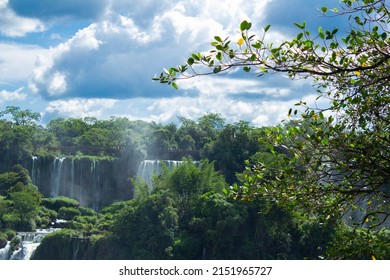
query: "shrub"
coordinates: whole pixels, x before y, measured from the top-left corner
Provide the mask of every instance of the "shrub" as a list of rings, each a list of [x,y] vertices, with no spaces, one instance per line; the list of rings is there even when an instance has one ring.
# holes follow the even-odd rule
[[[96,214],[96,213],[93,209],[85,207],[81,207],[77,208],[79,209],[82,216],[95,216]]]
[[[14,236],[16,237],[13,237],[10,243],[11,247],[11,251],[15,251],[19,246],[21,243],[21,238],[18,236]]]
[[[68,220],[72,220],[75,216],[79,216],[81,214],[79,210],[75,208],[71,207],[61,207],[58,212],[58,218],[61,219]]]
[[[9,229],[5,231],[6,237],[7,235],[7,240],[11,240],[16,236],[16,232],[13,230]]]
[[[79,207],[79,203],[77,200],[66,197],[60,196],[59,197],[53,198],[46,198],[42,199],[41,204],[43,206],[49,209],[53,210],[57,212],[63,207],[70,207],[77,208]]]

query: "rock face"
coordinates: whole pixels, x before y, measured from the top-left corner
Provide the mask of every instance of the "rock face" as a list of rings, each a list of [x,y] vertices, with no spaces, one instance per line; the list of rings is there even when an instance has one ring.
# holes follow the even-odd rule
[[[32,157],[27,164],[33,184],[37,186],[39,190],[44,196],[49,197],[66,196],[78,200],[82,206],[90,207],[97,210],[116,201],[124,200],[132,198],[132,187],[129,178],[135,176],[138,163],[134,166],[123,159],[103,159],[99,160],[86,157],[76,158],[44,157]]]

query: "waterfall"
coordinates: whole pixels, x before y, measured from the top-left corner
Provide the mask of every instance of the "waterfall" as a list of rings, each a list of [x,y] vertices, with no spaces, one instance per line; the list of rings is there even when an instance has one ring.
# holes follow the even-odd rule
[[[157,175],[161,174],[162,170],[162,164],[164,164],[170,169],[172,169],[176,167],[182,163],[182,161],[168,160],[143,160],[139,165],[137,173],[137,177],[142,178],[149,187],[152,188],[153,186],[152,179],[155,174]]]
[[[91,163],[91,169],[90,171],[92,178],[93,185],[98,186],[100,186],[100,166],[99,161],[97,161],[93,160]],[[93,196],[94,196],[92,208],[95,210],[98,210],[99,208],[98,204],[100,201],[100,192],[94,192]]]
[[[36,184],[37,174],[37,163],[38,157],[36,156],[32,156],[32,162],[31,179],[33,184]]]
[[[75,180],[74,165],[74,158],[71,159],[70,176],[70,184],[69,193],[69,197],[74,197]]]
[[[130,169],[130,163],[122,159],[98,159],[87,157],[72,157],[33,156],[28,163],[27,162],[33,184],[37,186],[39,191],[46,197],[53,197],[64,196],[78,200],[81,205],[97,209],[110,204],[115,201],[130,199],[132,196],[132,191],[128,186],[128,178],[136,175],[135,171]]]
[[[40,244],[45,235],[54,231],[58,229],[42,229],[35,232],[18,232],[16,236],[20,236],[21,242],[18,249],[13,252],[10,251],[11,247],[10,242],[7,243],[6,247],[0,250],[0,260],[29,260],[33,254],[36,249]]]
[[[9,241],[8,241],[6,246],[4,248],[0,249],[0,260],[8,260],[10,257],[10,250],[11,246]]]
[[[53,163],[53,170],[51,176],[51,190],[50,197],[55,197],[59,196],[59,192],[61,180],[62,162],[63,164],[64,158],[59,158],[55,157]]]

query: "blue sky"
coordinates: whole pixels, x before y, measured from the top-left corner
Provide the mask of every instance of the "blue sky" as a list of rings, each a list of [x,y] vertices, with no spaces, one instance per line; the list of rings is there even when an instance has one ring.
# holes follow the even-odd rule
[[[121,0],[0,0],[0,111],[10,104],[41,113],[43,122],[58,117],[83,117],[90,116],[103,119],[118,116],[164,123],[177,121],[177,115],[196,120],[205,113],[219,113],[230,122],[245,120],[257,126],[275,124],[286,118],[288,109],[301,98],[311,103],[315,102],[315,93],[308,80],[292,82],[282,76],[273,76],[258,78],[242,75],[203,77],[180,82],[180,91],[152,81],[152,77],[163,69],[183,63],[192,52],[207,51],[214,35],[237,37],[239,24],[243,20],[251,21],[255,32],[270,23],[269,39],[278,42],[290,38],[299,32],[293,23],[306,21],[308,26],[315,30],[320,26],[330,28],[341,25],[338,18],[324,19],[318,10],[321,6],[339,7],[338,1],[334,0],[211,0],[145,0],[141,1]]]

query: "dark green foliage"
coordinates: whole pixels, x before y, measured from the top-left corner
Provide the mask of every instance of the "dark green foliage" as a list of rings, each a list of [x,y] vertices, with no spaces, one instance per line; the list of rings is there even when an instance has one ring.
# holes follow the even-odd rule
[[[0,178],[4,179],[2,182],[3,184],[5,197],[0,197],[0,229],[11,229],[21,231],[31,231],[35,229],[36,223],[40,218],[38,214],[39,212],[40,203],[42,196],[35,186],[31,185],[31,180],[26,169],[19,165],[15,165],[12,172],[8,172],[0,174]]]
[[[328,247],[326,253],[328,258],[333,259],[346,259],[367,260],[371,259],[386,260],[390,260],[390,233],[388,229],[384,229],[379,231],[374,232],[364,229],[354,229],[343,226],[338,229],[335,237]]]
[[[32,258],[38,260],[42,259],[47,260],[70,260],[80,258],[77,254],[77,248],[82,252],[84,251],[87,244],[87,240],[83,239],[78,232],[73,230],[67,229],[56,231],[45,236],[40,245],[36,250]]]
[[[159,194],[155,194],[141,200],[135,200],[129,203],[118,215],[114,220],[113,231],[115,235],[119,238],[125,247],[128,254],[127,258],[138,259],[166,259],[170,257],[170,249],[174,240],[174,231],[177,225],[177,209],[173,206],[174,201],[169,196],[167,192]]]
[[[21,166],[22,165],[16,164],[18,165],[13,166],[12,171],[0,174],[0,195],[3,195],[7,193],[5,192],[18,183],[20,183],[24,185],[28,185],[31,184],[31,180],[29,176],[28,170]]]
[[[19,246],[21,242],[21,238],[18,236],[14,236],[11,240],[10,244],[11,246],[11,251],[12,251],[16,250]]]
[[[14,172],[6,172],[8,173],[4,173],[0,174],[0,194],[3,195],[6,193],[6,189],[7,190],[12,186],[13,186],[19,181],[20,177],[18,173]]]
[[[51,210],[53,210],[57,212],[63,207],[73,208],[77,208],[79,205],[78,201],[77,200],[61,196],[60,197],[52,198],[43,198],[41,202],[42,206],[43,206]]]
[[[67,220],[71,220],[75,217],[80,215],[81,214],[79,210],[75,208],[71,207],[67,207],[63,206],[58,211],[58,218],[61,219]]]
[[[7,237],[7,241],[8,239],[9,241],[13,239],[16,235],[16,232],[13,230],[9,229],[4,232]]]
[[[163,173],[155,179],[155,188],[151,193],[115,207],[120,213],[113,216],[112,230],[114,234],[123,245],[127,253],[126,258],[143,259],[299,259],[306,258],[317,259],[322,252],[313,248],[323,247],[330,238],[332,231],[325,228],[310,226],[300,230],[298,221],[291,213],[274,205],[267,205],[260,201],[250,203],[237,197],[233,198],[221,193],[225,184],[222,177],[215,172],[212,164],[205,162],[197,166],[190,160],[172,170],[164,169]]]
[[[80,210],[80,215],[87,216],[96,216],[97,214],[93,209],[85,207],[78,207],[79,212]]]

